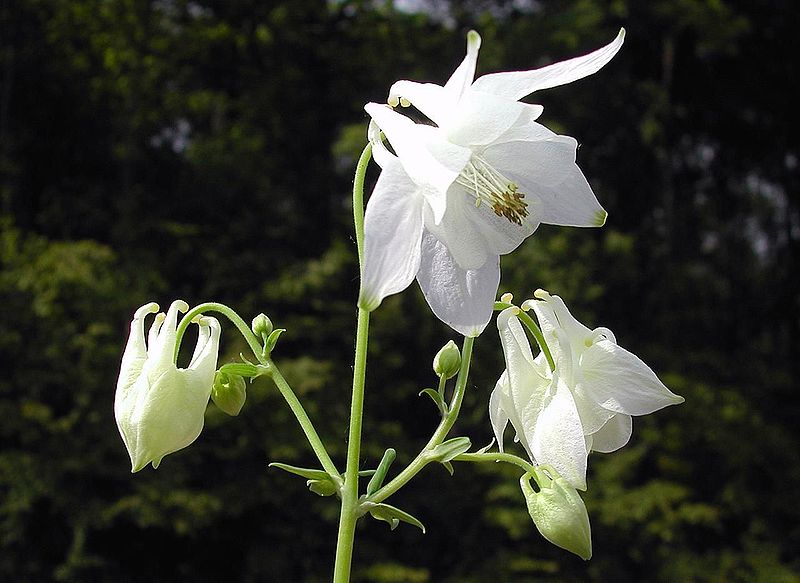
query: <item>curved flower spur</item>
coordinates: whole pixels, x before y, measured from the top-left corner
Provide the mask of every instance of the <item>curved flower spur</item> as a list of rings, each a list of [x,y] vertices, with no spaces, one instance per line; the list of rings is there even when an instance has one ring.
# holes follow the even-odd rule
[[[523,103],[518,100],[538,90],[566,84],[596,72],[613,58],[624,41],[623,29],[612,43],[587,55],[529,71],[504,72],[485,75],[473,81],[481,37],[472,30],[467,37],[467,55],[444,86],[402,80],[392,86],[387,104],[370,103],[365,106],[374,123],[369,130],[375,158],[382,170],[367,206],[365,218],[365,250],[359,306],[373,311],[386,296],[403,291],[415,277],[435,315],[464,336],[478,336],[489,322],[500,276],[499,256],[511,252],[542,223],[569,226],[603,226],[606,214],[576,163],[577,140],[556,134],[535,121],[543,111],[542,106]],[[394,110],[398,106],[414,106],[437,125],[419,124]],[[382,143],[381,131],[392,146],[393,153]]]

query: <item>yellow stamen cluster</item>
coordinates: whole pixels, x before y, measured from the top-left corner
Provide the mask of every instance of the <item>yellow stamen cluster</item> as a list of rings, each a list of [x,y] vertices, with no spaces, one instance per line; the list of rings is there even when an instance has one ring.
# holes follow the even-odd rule
[[[479,157],[474,156],[457,178],[456,182],[467,189],[475,198],[475,204],[478,208],[484,201],[488,204],[496,215],[506,218],[509,222],[520,225],[528,215],[527,204],[524,200],[524,193],[519,192],[516,184],[503,177],[500,173]]]

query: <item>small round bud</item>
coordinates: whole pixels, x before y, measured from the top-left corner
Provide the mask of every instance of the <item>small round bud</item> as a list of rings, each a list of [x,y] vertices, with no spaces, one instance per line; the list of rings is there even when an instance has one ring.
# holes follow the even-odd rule
[[[253,319],[251,327],[256,336],[260,338],[269,336],[269,335],[273,330],[273,325],[270,319],[265,314],[261,313]]]
[[[217,407],[230,416],[237,416],[240,412],[246,400],[246,382],[241,376],[237,375],[227,374],[218,370],[215,376],[211,394],[211,398]]]
[[[513,294],[509,293],[504,293],[501,297],[501,302],[502,302],[510,304],[513,302]]]
[[[433,370],[439,376],[443,376],[446,380],[454,377],[459,371],[461,364],[461,357],[460,352],[455,343],[451,340],[435,355],[433,362]]]

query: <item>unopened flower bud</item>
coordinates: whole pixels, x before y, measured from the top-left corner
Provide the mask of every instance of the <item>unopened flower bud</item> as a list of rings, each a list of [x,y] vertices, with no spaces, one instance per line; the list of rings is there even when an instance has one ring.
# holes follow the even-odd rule
[[[240,412],[246,400],[246,381],[240,376],[217,371],[211,393],[211,398],[215,405],[230,416],[237,416]]]
[[[265,314],[261,313],[253,319],[251,327],[255,335],[259,338],[266,338],[273,330],[273,325],[270,319]]]
[[[539,531],[548,541],[577,555],[588,561],[592,556],[591,533],[589,520],[585,505],[574,487],[551,468],[547,468],[548,475],[541,466],[536,469],[535,479],[540,488],[537,493],[530,484],[531,474],[526,474],[521,477],[520,482],[529,513]]]
[[[214,318],[205,316],[195,320],[199,328],[197,345],[190,365],[186,368],[177,368],[175,361],[177,314],[188,310],[188,305],[180,300],[172,303],[166,314],[158,314],[150,329],[147,342],[144,333],[144,317],[158,311],[157,303],[148,304],[138,309],[131,323],[130,335],[123,357],[116,391],[114,408],[117,425],[130,456],[133,472],[137,472],[150,463],[157,469],[163,457],[190,445],[200,434],[216,368],[220,331],[219,322]]]
[[[449,379],[455,376],[459,371],[461,364],[461,357],[460,352],[455,343],[451,340],[435,355],[433,362],[433,370],[438,376],[442,376]]]

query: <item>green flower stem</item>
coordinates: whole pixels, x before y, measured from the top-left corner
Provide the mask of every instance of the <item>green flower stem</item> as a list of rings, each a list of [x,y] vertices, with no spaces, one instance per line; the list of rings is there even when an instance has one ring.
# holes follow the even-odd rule
[[[524,311],[520,311],[518,315],[519,318],[531,332],[535,338],[545,356],[551,371],[555,371],[555,364],[552,356],[543,335],[542,331],[530,315]]]
[[[342,478],[315,429],[305,410],[294,392],[273,361],[268,360],[269,374],[275,384],[291,409],[302,429],[311,447],[323,468],[337,486],[342,487]]]
[[[372,146],[369,142],[362,152],[357,164],[353,188],[353,210],[356,240],[359,261],[359,265],[363,266],[364,242],[364,207],[363,196],[365,176],[367,167],[371,159],[372,151]]]
[[[209,311],[213,311],[223,314],[235,325],[249,345],[259,363],[268,367],[270,375],[295,416],[323,468],[337,484],[341,484],[341,475],[336,468],[324,445],[302,405],[286,380],[272,361],[265,357],[261,343],[244,320],[233,310],[223,304],[211,302],[207,302],[194,307],[186,313],[177,327],[176,336],[176,359],[179,346],[186,329],[195,317]]]
[[[259,340],[251,330],[249,325],[232,309],[225,305],[220,303],[210,302],[205,302],[189,310],[183,317],[177,327],[176,334],[176,345],[174,359],[177,360],[179,350],[184,333],[195,317],[209,311],[213,311],[223,314],[235,325],[249,345],[255,356],[261,364],[265,364],[262,353],[262,346]]]
[[[444,441],[458,417],[465,392],[471,359],[474,337],[465,337],[462,349],[462,360],[451,405],[449,409],[429,441],[413,461],[392,480],[365,500],[372,503],[379,503],[395,493],[409,481],[430,462],[429,452]]]
[[[358,308],[358,314],[354,363],[350,420],[347,456],[344,484],[340,490],[342,500],[333,579],[333,583],[349,583],[350,577],[356,523],[360,515],[358,481],[362,426],[370,312]],[[353,210],[356,241],[360,267],[363,267],[364,243],[364,184],[366,171],[371,157],[372,147],[369,142],[364,149],[357,164],[353,187]]]
[[[517,315],[530,331],[536,340],[547,361],[551,371],[555,371],[555,364],[552,356],[544,338],[542,331],[534,320],[530,316],[527,312],[520,310]],[[494,303],[494,310],[504,310],[515,305],[508,303],[499,301]]]
[[[536,472],[535,466],[523,459],[513,454],[491,452],[493,453],[466,453],[456,456],[452,461],[471,462],[503,462],[515,465],[521,468],[532,475]]]

